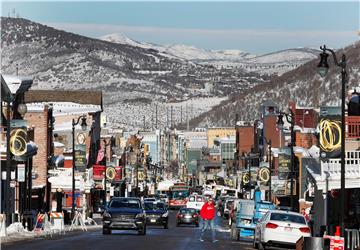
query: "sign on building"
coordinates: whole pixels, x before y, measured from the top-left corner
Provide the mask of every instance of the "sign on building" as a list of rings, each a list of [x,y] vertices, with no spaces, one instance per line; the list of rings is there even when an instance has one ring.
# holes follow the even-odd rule
[[[320,107],[320,116],[319,127],[320,133],[319,137],[320,155],[320,159],[324,161],[328,159],[335,158],[340,158],[341,148],[341,111],[340,107]]]

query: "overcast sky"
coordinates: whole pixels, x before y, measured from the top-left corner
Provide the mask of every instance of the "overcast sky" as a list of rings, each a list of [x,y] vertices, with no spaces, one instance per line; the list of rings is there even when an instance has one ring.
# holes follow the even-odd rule
[[[88,1],[74,2],[69,1],[55,2],[46,1],[36,2],[25,1],[27,2],[2,1],[2,16],[14,16],[14,11],[22,17],[68,31],[92,37],[98,37],[112,33],[120,33],[135,40],[161,44],[185,44],[207,49],[238,49],[258,54],[296,47],[310,47],[317,48],[324,43],[330,47],[339,48],[350,44],[359,39],[359,1],[327,2],[323,1],[317,2],[304,1],[300,2],[288,1],[273,2],[269,1],[261,2],[257,1],[253,2],[236,1],[228,2],[204,1],[195,2],[189,1],[176,2],[172,1],[153,2],[149,1],[139,2],[125,2],[121,1],[101,2]]]

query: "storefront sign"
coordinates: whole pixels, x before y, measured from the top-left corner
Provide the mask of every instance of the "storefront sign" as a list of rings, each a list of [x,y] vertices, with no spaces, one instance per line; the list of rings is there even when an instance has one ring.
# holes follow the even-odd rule
[[[81,172],[85,172],[86,168],[86,145],[82,145],[78,144],[80,145],[75,145],[75,164],[76,170],[80,171]]]

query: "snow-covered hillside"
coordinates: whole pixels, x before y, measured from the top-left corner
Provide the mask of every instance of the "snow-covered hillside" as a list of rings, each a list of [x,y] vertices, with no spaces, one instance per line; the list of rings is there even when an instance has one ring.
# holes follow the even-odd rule
[[[263,55],[255,55],[239,50],[208,50],[199,48],[192,46],[180,44],[168,45],[159,45],[143,42],[139,42],[118,33],[102,36],[100,39],[115,43],[137,46],[143,48],[156,50],[160,52],[164,55],[169,55],[199,64],[215,66],[216,68],[241,69],[247,72],[255,72],[261,74],[275,74],[280,75],[288,71],[292,70],[317,57],[319,52],[317,50],[306,48],[300,48],[284,50]]]
[[[240,114],[240,120],[251,121],[259,118],[259,112],[260,104],[266,100],[271,100],[278,104],[282,110],[286,110],[288,106],[288,101],[294,101],[301,106],[306,107],[315,107],[340,105],[341,87],[340,69],[332,64],[328,74],[325,78],[321,78],[317,71],[317,66],[320,60],[317,58],[293,70],[273,79],[268,83],[258,85],[250,90],[245,91],[239,95],[234,95],[222,104],[215,107],[210,111],[201,115],[192,121],[193,126],[233,126],[233,122],[236,114]],[[337,51],[338,59],[343,52],[347,58],[348,85],[349,90],[359,89],[360,85],[360,42],[357,42],[341,50]]]

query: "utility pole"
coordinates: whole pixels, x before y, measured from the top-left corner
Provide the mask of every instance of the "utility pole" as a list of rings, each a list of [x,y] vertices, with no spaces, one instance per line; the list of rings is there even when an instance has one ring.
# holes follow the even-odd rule
[[[189,118],[188,109],[188,105],[186,101],[186,119],[187,127],[187,131],[189,131]]]
[[[155,107],[156,111],[156,117],[155,120],[156,118],[155,123],[155,128],[158,129],[158,107],[157,103]]]
[[[143,117],[143,130],[144,132],[146,128],[145,119],[145,114]]]
[[[173,126],[173,106],[171,106],[171,114],[170,112],[171,116],[170,115],[171,118],[171,122],[170,126],[172,130]]]
[[[182,107],[181,105],[180,108],[180,124],[184,123],[183,122],[183,114],[182,111],[183,113]]]

